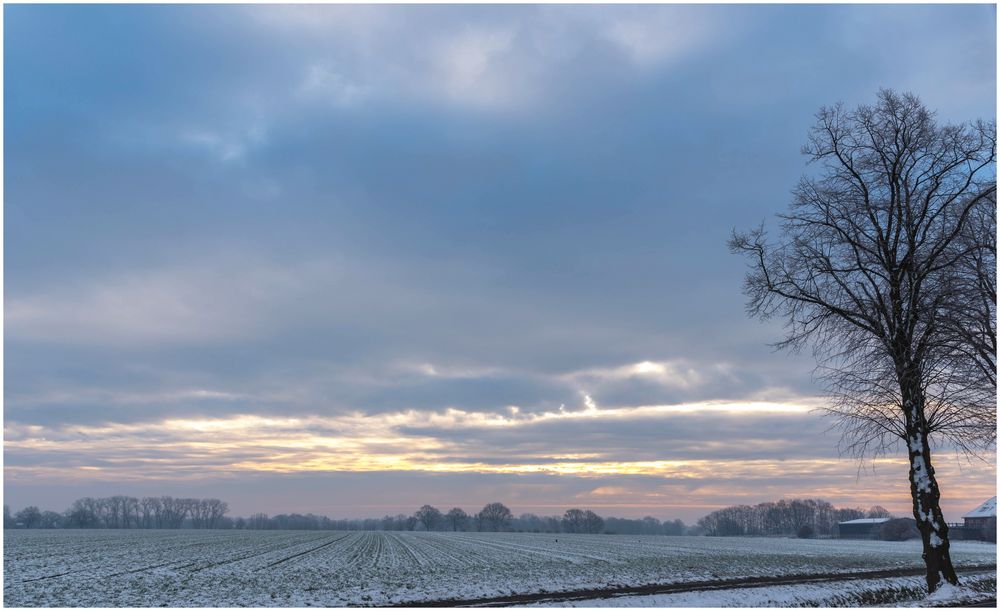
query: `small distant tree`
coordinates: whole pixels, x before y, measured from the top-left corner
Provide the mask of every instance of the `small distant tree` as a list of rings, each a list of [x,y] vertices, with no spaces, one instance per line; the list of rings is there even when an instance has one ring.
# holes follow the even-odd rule
[[[96,499],[89,497],[85,497],[80,499],[75,500],[70,507],[65,513],[66,525],[72,528],[96,528],[100,526],[101,520],[99,513],[100,505]]]
[[[867,511],[866,516],[868,518],[893,518],[893,514],[883,507],[877,505],[872,507]]]
[[[218,499],[213,498],[211,499],[205,499],[201,501],[203,525],[206,529],[222,528],[225,515],[228,511],[228,504]]]
[[[442,520],[442,513],[436,508],[429,505],[424,505],[414,514],[418,521],[423,525],[425,530],[430,531],[434,530]]]
[[[813,528],[809,525],[803,525],[797,530],[796,536],[801,539],[811,539],[815,537],[815,532]]]
[[[39,528],[49,529],[62,528],[64,520],[62,515],[53,511],[46,510],[42,512],[39,518]]]
[[[579,533],[584,532],[584,527],[586,518],[585,513],[582,509],[572,508],[565,511],[562,520],[563,531],[569,533]]]
[[[585,532],[592,534],[598,534],[604,529],[604,519],[591,510],[586,510],[584,513],[583,524]]]
[[[160,501],[159,499],[147,496],[139,501],[140,520],[143,528],[159,528],[158,520],[159,516],[158,506]]]
[[[493,531],[499,531],[506,530],[514,516],[508,507],[499,502],[495,502],[486,505],[479,513],[479,516],[484,528]]]
[[[247,529],[256,530],[264,530],[269,528],[270,521],[269,516],[265,513],[255,513],[250,515],[247,521]]]
[[[514,528],[518,531],[539,533],[544,531],[545,524],[543,518],[530,512],[527,512],[520,515],[514,522],[515,526]]]
[[[179,529],[182,525],[190,510],[193,499],[181,499],[168,496],[164,496],[160,498],[160,506],[162,525],[163,528]]]
[[[12,527],[12,519],[9,505],[4,504],[3,509],[4,513],[3,514],[3,525],[4,529]]]
[[[660,534],[664,532],[665,523],[661,523],[660,519],[650,516],[644,516],[639,522],[640,525],[639,530],[639,534],[646,534],[651,535]]]
[[[15,514],[15,521],[20,524],[23,528],[38,528],[41,524],[41,512],[37,506],[28,506]]]
[[[449,510],[445,517],[454,532],[455,531],[464,530],[468,522],[469,518],[468,514],[463,509],[455,507]]]

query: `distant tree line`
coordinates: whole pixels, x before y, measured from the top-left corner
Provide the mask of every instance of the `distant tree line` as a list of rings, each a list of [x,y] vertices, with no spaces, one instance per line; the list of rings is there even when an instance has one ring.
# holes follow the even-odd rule
[[[349,519],[333,519],[312,514],[283,514],[272,516],[261,513],[253,514],[248,519],[236,518],[234,528],[266,530],[371,530],[394,531],[458,531],[495,532],[499,531],[549,533],[678,535],[689,534],[690,530],[679,520],[661,522],[656,518],[631,519],[610,517],[604,519],[591,510],[569,509],[561,516],[540,516],[526,512],[517,517],[501,502],[486,504],[478,513],[469,513],[457,506],[445,512],[431,505],[424,505],[412,514],[387,515],[381,518]]]
[[[782,499],[776,502],[766,502],[751,506],[747,505],[732,506],[714,511],[698,520],[698,525],[704,534],[711,536],[796,536],[806,538],[817,536],[831,536],[836,534],[836,527],[839,522],[863,518],[889,518],[894,517],[885,509],[877,505],[868,510],[853,508],[836,508],[827,501],[815,499],[795,499],[790,501]]]
[[[540,516],[530,513],[514,516],[510,509],[501,502],[488,503],[479,512],[471,514],[456,506],[445,512],[431,505],[424,505],[412,514],[387,515],[381,518],[335,519],[310,513],[304,514],[295,513],[270,516],[264,513],[256,513],[246,517],[227,517],[228,505],[217,499],[172,498],[168,496],[139,498],[124,496],[77,499],[65,512],[42,511],[34,506],[27,507],[12,515],[8,506],[4,505],[4,528],[195,528],[269,530],[338,530],[518,532],[604,534],[669,535],[694,534],[680,520],[664,521],[649,516],[639,519],[601,517],[592,510],[575,508],[567,510],[562,516]]]
[[[175,498],[168,496],[139,498],[126,496],[113,496],[100,498],[87,497],[75,500],[65,512],[43,511],[35,506],[28,506],[12,515],[8,506],[4,505],[4,528],[98,528],[131,529],[224,528],[232,528],[232,520],[224,516],[228,511],[228,504],[218,499]]]

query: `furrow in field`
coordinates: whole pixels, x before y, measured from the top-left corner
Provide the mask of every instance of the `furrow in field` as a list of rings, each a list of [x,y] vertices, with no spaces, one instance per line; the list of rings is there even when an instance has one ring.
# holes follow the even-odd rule
[[[370,532],[362,533],[351,549],[351,553],[344,559],[343,568],[365,566],[370,562],[371,556],[374,551],[375,542],[378,538],[377,534]]]
[[[320,549],[327,547],[348,536],[350,535],[345,535],[335,536],[332,538],[319,545],[280,559],[256,570],[262,570],[271,568],[289,561],[314,552]]]
[[[387,535],[402,551],[400,556],[407,557],[415,564],[419,566],[424,566],[423,557],[422,555],[418,555],[412,546],[402,537],[402,533],[392,532]]]
[[[492,547],[494,548],[533,554],[548,558],[567,561],[573,563],[579,563],[591,560],[606,562],[604,558],[590,554],[569,551],[564,549],[557,551],[550,547],[538,547],[525,545],[497,539],[487,538],[478,538],[474,539],[467,539],[472,545]]]
[[[106,532],[99,537],[80,531],[55,532],[9,531],[5,535],[4,603],[8,606],[202,607],[207,606],[364,606],[445,601],[512,604],[517,596],[551,596],[550,592],[631,592],[638,588],[691,584],[750,583],[770,578],[827,575],[831,586],[873,570],[920,570],[920,541],[901,543],[823,540],[565,535],[539,535],[512,533],[341,532],[320,531]],[[971,542],[952,542],[953,559],[960,570],[995,563],[996,546]],[[48,549],[58,560],[44,561]],[[24,558],[30,558],[28,571],[21,565]],[[74,559],[68,551],[79,550]]]
[[[366,533],[362,532],[350,532],[345,536],[336,540],[334,544],[323,548],[316,553],[295,559],[280,567],[280,571],[293,571],[300,570],[319,571],[327,575],[340,574],[361,563],[368,544]]]
[[[57,578],[65,576],[86,573],[99,577],[106,576],[105,569],[115,568],[127,563],[138,563],[144,560],[147,564],[154,558],[161,558],[182,553],[187,554],[188,550],[205,547],[214,544],[211,539],[200,539],[183,545],[159,547],[155,545],[147,545],[145,549],[136,550],[134,546],[128,546],[112,551],[105,549],[92,550],[87,556],[96,559],[81,567],[48,575],[36,576],[21,580],[24,583]],[[65,568],[69,569],[68,563],[79,566],[80,562],[79,557],[69,557],[57,564],[63,564]],[[180,562],[182,560],[172,560],[155,566],[163,566]],[[29,565],[22,565],[22,572],[28,572]],[[141,571],[147,569],[141,568],[135,571]],[[53,565],[47,563],[46,568]]]
[[[365,545],[363,550],[356,562],[357,566],[366,568],[370,570],[378,566],[378,559],[381,554],[382,536],[380,533],[370,532],[365,532]]]
[[[442,536],[435,533],[423,538],[423,543],[432,550],[434,556],[439,563],[447,567],[466,568],[482,563],[483,556],[468,547],[458,545],[447,535]]]
[[[384,536],[380,533],[372,533],[375,541],[375,545],[370,561],[369,566],[373,568],[378,567],[382,561],[384,551]]]
[[[435,556],[425,543],[425,535],[433,536],[433,533],[424,533],[406,532],[400,534],[401,538],[409,545],[415,555],[419,557],[421,566],[428,567],[434,566],[438,561]]]
[[[208,563],[191,569],[189,573],[196,573],[244,561],[251,560],[272,554],[278,554],[297,547],[311,543],[316,540],[316,536],[312,534],[304,536],[300,533],[296,533],[297,536],[287,536],[279,538],[269,537],[250,542],[254,545],[249,550],[241,551],[241,555],[234,557],[229,556],[219,559],[215,556],[202,560]],[[233,554],[237,550],[225,550]]]

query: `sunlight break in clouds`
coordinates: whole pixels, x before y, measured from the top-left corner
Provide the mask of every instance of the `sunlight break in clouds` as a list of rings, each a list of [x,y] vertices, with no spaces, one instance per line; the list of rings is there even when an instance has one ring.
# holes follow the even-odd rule
[[[585,395],[586,409],[526,414],[512,407],[507,414],[472,412],[452,408],[438,412],[407,411],[375,415],[357,413],[333,417],[282,418],[247,415],[218,418],[167,419],[160,422],[41,427],[10,424],[5,427],[6,450],[16,457],[20,454],[47,455],[56,465],[66,459],[68,467],[96,469],[99,464],[112,463],[125,475],[130,469],[132,455],[140,465],[151,442],[156,441],[160,477],[180,476],[200,457],[213,459],[202,468],[226,473],[245,471],[334,471],[412,470],[444,472],[608,474],[681,474],[691,461],[639,460],[602,461],[600,452],[585,453],[566,463],[567,453],[542,454],[510,459],[523,461],[504,464],[462,460],[476,451],[439,433],[443,431],[530,427],[552,422],[655,419],[671,414],[715,412],[727,414],[802,413],[807,409],[797,405],[758,403],[712,403],[603,410]],[[543,463],[533,463],[525,458],[543,459]]]
[[[683,389],[690,389],[705,384],[709,378],[726,378],[730,376],[729,367],[723,364],[710,367],[707,371],[700,371],[691,364],[678,360],[669,362],[663,361],[654,362],[649,360],[612,368],[595,368],[566,373],[565,378],[579,384],[589,384],[638,378],[652,380],[665,386]]]
[[[386,473],[467,474],[502,476],[561,476],[616,483],[610,486],[599,483],[580,499],[595,507],[665,507],[689,504],[710,508],[718,497],[754,502],[793,493],[800,481],[820,482],[826,497],[866,504],[903,505],[905,478],[896,476],[907,469],[906,457],[890,457],[879,461],[880,481],[858,480],[854,461],[814,457],[790,458],[718,458],[635,460],[608,460],[604,451],[569,454],[554,451],[471,447],[459,439],[438,435],[439,429],[472,430],[481,427],[532,427],[547,419],[599,418],[602,410],[591,408],[578,412],[554,413],[533,418],[485,416],[453,410],[435,414],[397,413],[377,417],[358,414],[337,418],[287,418],[240,416],[223,419],[175,419],[152,423],[54,428],[8,425],[5,429],[8,479],[16,484],[41,478],[53,480],[138,482],[159,481],[188,482],[263,474]],[[989,492],[990,480],[966,479],[965,486],[950,499],[959,506]],[[958,478],[959,457],[943,453],[938,464],[944,478]],[[717,405],[718,410],[742,409],[738,406]],[[743,441],[744,452],[749,452],[752,442]],[[763,406],[759,409],[785,409],[781,406]]]

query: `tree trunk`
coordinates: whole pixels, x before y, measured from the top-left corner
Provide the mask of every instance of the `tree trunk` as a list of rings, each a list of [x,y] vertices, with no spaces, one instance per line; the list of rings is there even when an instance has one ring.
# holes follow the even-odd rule
[[[929,592],[933,592],[945,582],[957,585],[958,579],[950,558],[948,528],[940,508],[940,492],[933,469],[924,413],[924,398],[922,390],[911,375],[901,381],[903,403],[906,414],[907,440],[909,460],[909,477],[913,507],[913,515],[923,543],[923,556],[926,566],[926,579]]]

